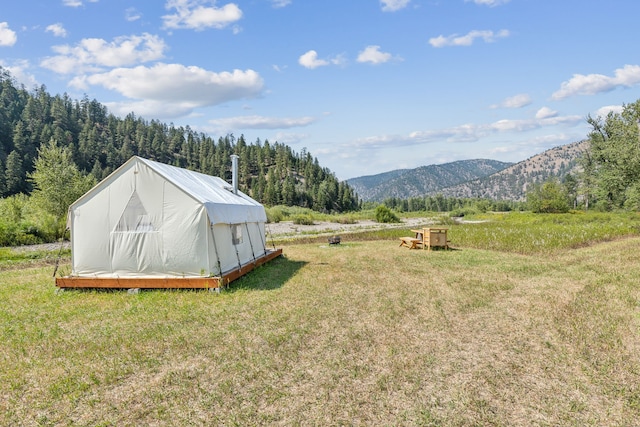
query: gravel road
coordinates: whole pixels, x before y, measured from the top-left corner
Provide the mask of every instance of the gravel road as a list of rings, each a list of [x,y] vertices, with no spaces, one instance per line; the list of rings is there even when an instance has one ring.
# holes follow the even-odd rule
[[[312,225],[299,225],[295,224],[291,221],[284,221],[277,223],[272,223],[266,224],[267,235],[275,237],[300,237],[309,236],[309,234],[320,235],[327,235],[355,231],[359,231],[374,230],[388,228],[413,228],[427,225],[434,222],[429,218],[405,218],[401,223],[391,224],[380,223],[370,220],[362,220],[352,224],[342,224],[333,222],[317,221]]]

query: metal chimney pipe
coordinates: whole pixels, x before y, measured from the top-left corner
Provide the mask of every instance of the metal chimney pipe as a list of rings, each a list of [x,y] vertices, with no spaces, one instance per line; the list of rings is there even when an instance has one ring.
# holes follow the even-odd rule
[[[234,154],[232,156],[231,154],[232,166],[232,181],[233,193],[237,195],[238,193],[238,160],[239,156]]]

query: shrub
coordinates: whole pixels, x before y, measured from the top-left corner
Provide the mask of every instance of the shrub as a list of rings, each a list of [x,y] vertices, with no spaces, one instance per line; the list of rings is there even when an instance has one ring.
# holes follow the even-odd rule
[[[459,208],[454,210],[450,212],[450,217],[462,217],[476,215],[479,213],[476,209],[470,207],[466,207],[464,208]]]
[[[0,222],[0,246],[17,246],[43,243],[48,240],[44,232],[36,226],[30,223],[24,222],[17,223],[7,222]]]
[[[401,221],[394,212],[385,205],[379,205],[375,211],[375,218],[377,222],[382,223],[398,223]]]
[[[311,225],[315,224],[313,219],[310,215],[302,214],[303,215],[298,215],[294,216],[293,221],[294,224],[299,225]]]
[[[335,222],[339,224],[355,224],[358,222],[357,221],[354,217],[350,216],[340,216],[336,218],[335,218],[333,222]]]
[[[569,211],[570,207],[566,190],[562,186],[556,178],[551,178],[540,184],[536,185],[526,194],[527,204],[532,212],[537,213],[565,213]]]
[[[18,223],[24,219],[24,212],[28,202],[28,196],[21,194],[17,194],[0,200],[0,217],[4,219],[7,222],[14,223]]]
[[[282,208],[278,206],[274,207],[273,207],[266,209],[267,221],[267,222],[272,223],[278,223],[284,219],[285,215],[285,214]]]
[[[434,224],[437,225],[448,226],[457,224],[456,220],[451,216],[445,215],[441,215],[434,220]]]

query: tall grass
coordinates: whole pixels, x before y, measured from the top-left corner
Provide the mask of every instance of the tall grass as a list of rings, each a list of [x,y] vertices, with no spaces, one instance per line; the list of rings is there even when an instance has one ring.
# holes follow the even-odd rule
[[[514,212],[507,214],[494,214],[489,216],[486,222],[458,225],[452,227],[451,231],[455,244],[461,246],[529,254],[569,249],[618,238],[640,234],[640,215],[636,213],[599,213],[535,214]]]

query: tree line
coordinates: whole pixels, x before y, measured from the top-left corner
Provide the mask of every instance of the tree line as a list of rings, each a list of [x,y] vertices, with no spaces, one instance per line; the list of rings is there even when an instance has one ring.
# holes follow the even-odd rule
[[[68,149],[71,160],[82,174],[91,175],[99,182],[134,155],[231,180],[230,154],[239,155],[239,188],[263,204],[270,206],[281,204],[306,207],[323,212],[341,212],[357,210],[360,206],[358,196],[347,183],[339,181],[328,168],[320,166],[318,160],[304,149],[298,154],[285,144],[258,139],[249,144],[243,136],[225,135],[216,139],[188,127],[179,127],[154,120],[148,121],[131,113],[122,119],[109,113],[106,107],[96,100],[73,100],[67,95],[50,95],[44,85],[29,91],[16,83],[8,71],[0,67],[0,197],[31,193],[34,189],[33,180],[28,178],[33,172],[39,149],[52,141],[61,148]]]
[[[420,197],[413,197],[405,199],[393,197],[387,198],[382,201],[382,204],[395,211],[400,212],[420,212],[424,211],[433,212],[444,212],[461,213],[474,211],[483,212],[491,211],[500,212],[505,212],[524,209],[524,205],[522,202],[503,200],[494,200],[482,198],[467,198],[447,197],[441,194]],[[364,203],[362,207],[368,207],[368,203]]]

